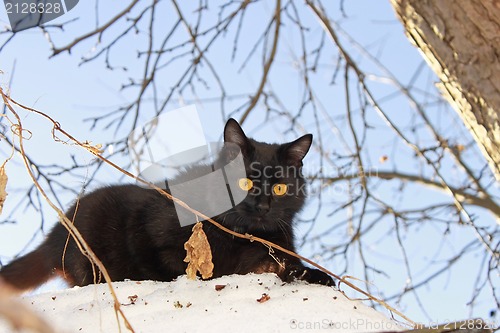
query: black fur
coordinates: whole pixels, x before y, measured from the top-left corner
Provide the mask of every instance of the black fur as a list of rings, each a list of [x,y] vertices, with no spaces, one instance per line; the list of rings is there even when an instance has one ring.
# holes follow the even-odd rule
[[[181,228],[172,202],[154,190],[132,185],[122,185],[101,188],[83,197],[66,213],[105,266],[114,281],[128,279],[170,281],[186,272],[184,243],[190,238],[192,225]],[[304,180],[300,171],[302,161],[312,143],[312,135],[306,135],[293,142],[281,145],[263,143],[247,138],[237,122],[230,118],[223,133],[226,146],[230,143],[236,144],[243,153],[247,175],[255,184],[244,200],[229,211],[213,218],[235,232],[252,234],[294,251],[293,219],[303,206],[306,199]],[[321,271],[305,267],[299,260],[275,250],[274,256],[281,264],[269,255],[269,249],[260,243],[236,238],[204,220],[203,227],[211,247],[214,265],[213,278],[231,274],[274,272],[285,282],[301,279],[312,283],[334,285],[333,280]],[[34,251],[10,263],[0,271],[0,277],[18,289],[23,290],[34,288],[47,280],[56,272],[63,276],[69,284],[82,286],[100,281],[99,271],[95,280],[91,263],[80,251],[62,224],[57,224],[49,234],[46,240]],[[282,196],[272,194],[272,185],[277,183],[288,184],[289,194]],[[198,192],[209,202],[214,199],[210,188],[203,188]],[[222,149],[219,164],[231,158],[231,149]],[[198,171],[196,167],[185,173]]]

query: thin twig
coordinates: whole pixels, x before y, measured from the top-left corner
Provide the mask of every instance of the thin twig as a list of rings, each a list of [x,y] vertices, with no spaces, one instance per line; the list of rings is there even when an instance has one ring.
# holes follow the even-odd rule
[[[280,28],[281,28],[281,0],[277,0],[276,5],[275,14],[273,19],[275,22],[275,26],[274,37],[270,55],[266,62],[264,66],[262,77],[257,91],[252,98],[249,105],[243,113],[240,119],[239,123],[243,124],[249,114],[254,108],[259,100],[262,93],[265,85],[272,65],[275,57],[278,45]]]

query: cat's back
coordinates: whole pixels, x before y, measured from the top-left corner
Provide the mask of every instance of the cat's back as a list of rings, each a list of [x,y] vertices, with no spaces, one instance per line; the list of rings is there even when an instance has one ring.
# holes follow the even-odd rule
[[[161,195],[155,190],[132,184],[124,184],[122,185],[117,185],[105,186],[94,190],[80,197],[75,201],[75,205],[81,208],[90,208],[95,209],[101,207],[105,208],[120,207],[130,208],[142,204],[146,201],[154,201],[161,199]]]
[[[151,214],[156,214],[163,211],[168,212],[172,206],[172,202],[163,196],[155,190],[131,184],[118,185],[102,187],[78,198],[66,214],[68,218],[81,228],[98,228],[105,224],[110,228],[123,227],[127,222],[136,220],[142,217],[147,218],[148,212]]]

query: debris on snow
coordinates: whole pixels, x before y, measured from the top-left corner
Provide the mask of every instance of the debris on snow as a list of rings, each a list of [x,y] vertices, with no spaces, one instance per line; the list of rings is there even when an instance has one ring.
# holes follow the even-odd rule
[[[396,322],[358,301],[349,300],[340,292],[330,287],[309,284],[302,282],[284,284],[275,274],[249,274],[226,276],[211,280],[189,280],[185,275],[172,282],[137,281],[115,282],[113,286],[126,316],[136,332],[202,332],[206,333],[226,331],[251,332],[273,332],[322,331],[333,329],[339,332],[369,332],[403,330]],[[114,304],[107,285],[99,284],[27,296],[23,297],[25,305],[37,313],[54,326],[57,332],[119,332],[119,324],[123,333],[127,331],[123,323],[118,323],[114,311]],[[11,327],[4,319],[0,317],[0,333],[11,332]]]

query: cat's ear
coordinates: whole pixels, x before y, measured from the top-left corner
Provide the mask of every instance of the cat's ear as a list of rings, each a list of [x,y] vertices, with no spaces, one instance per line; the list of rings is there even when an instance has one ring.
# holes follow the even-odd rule
[[[284,151],[285,155],[286,161],[289,165],[302,166],[302,161],[305,156],[309,150],[312,143],[313,135],[311,134],[307,134],[292,142],[287,144]]]
[[[237,145],[240,149],[243,155],[245,155],[249,152],[250,148],[250,143],[248,139],[240,126],[237,121],[232,118],[230,118],[227,122],[224,129],[224,143],[232,143]]]

